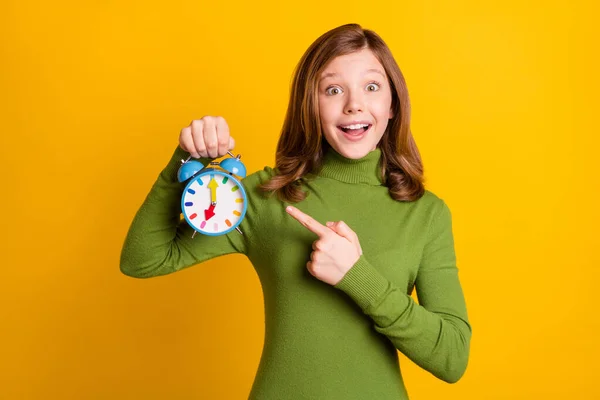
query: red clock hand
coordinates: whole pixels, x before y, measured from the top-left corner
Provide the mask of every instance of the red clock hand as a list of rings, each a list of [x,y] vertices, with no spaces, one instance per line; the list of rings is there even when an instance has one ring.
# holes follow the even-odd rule
[[[214,216],[215,214],[214,212],[215,204],[211,204],[209,208],[204,211],[205,216],[205,220],[208,220]]]

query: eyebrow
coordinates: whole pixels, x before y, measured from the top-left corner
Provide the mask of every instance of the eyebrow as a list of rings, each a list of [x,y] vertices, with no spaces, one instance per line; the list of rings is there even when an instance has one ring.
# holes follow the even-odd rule
[[[368,69],[364,74],[371,73],[371,72],[380,74],[381,76],[385,78],[385,74],[379,69],[373,68],[372,69]],[[320,81],[330,77],[335,77],[339,75],[336,73],[330,72],[332,73],[327,73],[321,76]]]

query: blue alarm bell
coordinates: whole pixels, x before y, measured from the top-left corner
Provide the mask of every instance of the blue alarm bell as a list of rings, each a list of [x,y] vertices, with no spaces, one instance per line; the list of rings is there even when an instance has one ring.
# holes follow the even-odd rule
[[[240,154],[235,158],[231,158],[225,159],[220,162],[219,166],[224,169],[243,178],[246,177],[246,168],[244,164],[240,160]]]
[[[189,161],[185,161],[181,166],[178,171],[177,177],[179,182],[183,182],[186,181],[192,177],[198,172],[205,167],[201,162],[194,160]]]

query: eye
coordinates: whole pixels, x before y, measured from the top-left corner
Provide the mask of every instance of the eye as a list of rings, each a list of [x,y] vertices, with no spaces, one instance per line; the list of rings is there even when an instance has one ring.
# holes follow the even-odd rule
[[[366,86],[367,91],[375,91],[379,90],[380,86],[378,83],[374,82],[370,83]]]
[[[334,86],[335,87],[330,87],[325,90],[327,91],[325,91],[327,95],[336,95],[342,93],[342,92],[341,88]]]

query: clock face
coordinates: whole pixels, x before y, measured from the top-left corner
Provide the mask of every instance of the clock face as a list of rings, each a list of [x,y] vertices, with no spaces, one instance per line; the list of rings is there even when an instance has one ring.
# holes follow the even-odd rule
[[[247,207],[245,190],[239,181],[230,175],[220,171],[214,170],[201,173],[189,182],[182,195],[182,212],[186,220],[196,231],[208,235],[220,235],[225,234],[236,228],[244,217]]]

